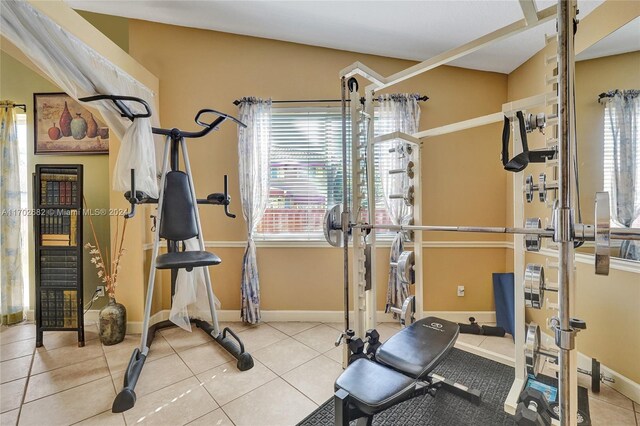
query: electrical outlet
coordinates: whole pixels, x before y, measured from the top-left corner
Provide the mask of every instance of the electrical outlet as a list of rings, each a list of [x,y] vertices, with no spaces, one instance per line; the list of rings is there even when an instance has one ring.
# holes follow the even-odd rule
[[[105,286],[97,286],[96,291],[97,289],[97,293],[96,296],[99,297],[104,297],[105,295]]]
[[[465,295],[465,289],[464,285],[459,285],[457,288],[457,296],[462,297]]]

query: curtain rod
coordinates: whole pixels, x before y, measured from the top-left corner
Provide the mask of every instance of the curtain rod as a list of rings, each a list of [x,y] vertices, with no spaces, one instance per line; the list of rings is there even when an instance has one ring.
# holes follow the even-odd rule
[[[272,104],[277,103],[337,103],[342,101],[339,99],[317,99],[313,100],[272,100],[271,102]],[[427,96],[418,96],[415,98],[419,101],[426,101],[430,98]],[[237,106],[246,101],[240,99],[233,101],[233,104]],[[365,99],[364,97],[360,97],[360,103],[364,103]],[[350,100],[348,99],[345,101],[350,102]],[[373,100],[377,100],[377,98]]]
[[[0,102],[0,107],[9,108],[19,108],[26,112],[26,104],[17,104],[10,101],[2,101],[4,102]]]
[[[598,95],[598,102],[602,103],[604,98],[612,98],[618,95],[622,95],[623,97],[627,97],[634,98],[640,96],[640,90],[634,89],[630,89],[624,90],[617,89],[606,92],[604,92]]]

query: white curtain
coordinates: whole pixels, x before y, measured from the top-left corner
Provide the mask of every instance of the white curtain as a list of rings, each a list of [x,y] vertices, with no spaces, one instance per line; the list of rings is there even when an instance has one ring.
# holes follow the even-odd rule
[[[0,311],[2,324],[12,324],[23,320],[23,282],[21,257],[22,249],[22,216],[20,212],[20,207],[19,150],[17,136],[17,127],[15,111],[13,107],[2,107],[0,111],[0,207],[1,213],[0,218]],[[2,103],[13,104],[9,100]]]
[[[377,146],[376,152],[379,163],[380,177],[386,206],[391,222],[396,225],[407,224],[413,216],[413,207],[409,205],[402,199],[389,199],[390,194],[408,194],[411,181],[407,173],[400,173],[390,174],[389,170],[405,169],[416,154],[415,149],[411,154],[406,143],[400,140],[395,140]],[[410,135],[417,132],[420,118],[420,109],[417,98],[420,96],[416,94],[391,94],[379,97],[379,104],[377,112],[378,119],[375,125],[376,134],[380,135],[399,131]],[[392,307],[400,307],[408,294],[408,287],[401,282],[397,268],[391,267],[389,273],[386,303],[386,313]],[[403,232],[398,232],[393,239],[389,261],[394,264],[403,250]]]
[[[607,97],[606,117],[610,122],[613,157],[613,171],[610,190],[612,209],[612,220],[621,227],[627,227],[640,226],[637,222],[640,216],[640,128],[638,124],[640,112],[640,90],[617,90]],[[631,241],[623,241],[620,256],[627,259],[640,260],[640,243]]]
[[[18,48],[55,83],[73,99],[100,94],[127,95],[142,98],[153,107],[155,94],[81,41],[67,32],[46,16],[42,14],[26,1],[2,0],[0,8],[0,33]],[[114,190],[123,192],[130,189],[130,170],[135,168],[136,180],[136,189],[147,193],[154,198],[158,198],[155,152],[151,127],[151,120],[158,121],[157,113],[150,119],[136,119],[133,123],[122,117],[111,101],[92,102],[86,106],[98,109],[110,129],[122,142],[115,167],[113,186]],[[126,103],[136,113],[144,110],[136,103]]]
[[[241,296],[242,300],[241,315],[243,321],[254,324],[260,322],[260,290],[255,243],[253,239],[253,235],[257,225],[262,217],[267,205],[269,194],[269,153],[271,126],[271,101],[254,98],[243,98],[239,108],[239,120],[248,126],[246,128],[239,126],[238,135],[239,179],[242,210],[247,226],[247,246],[243,260],[241,284]]]

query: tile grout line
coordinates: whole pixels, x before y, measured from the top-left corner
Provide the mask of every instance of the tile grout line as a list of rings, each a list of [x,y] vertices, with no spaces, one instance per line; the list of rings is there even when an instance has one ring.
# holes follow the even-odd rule
[[[34,347],[32,353],[32,357],[28,373],[26,379],[20,404],[19,407],[18,415],[16,421],[16,425],[18,425],[20,420],[22,410],[23,406],[25,403],[26,394],[28,387],[31,374],[31,370],[32,370],[35,357],[36,348],[34,342]]]

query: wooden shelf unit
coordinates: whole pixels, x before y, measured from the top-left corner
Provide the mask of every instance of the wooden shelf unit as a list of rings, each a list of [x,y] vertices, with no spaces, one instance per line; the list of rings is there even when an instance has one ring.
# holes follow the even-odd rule
[[[38,164],[33,175],[34,201],[35,217],[34,215],[36,300],[35,314],[36,322],[36,347],[42,347],[44,331],[76,331],[78,335],[78,346],[82,347],[85,343],[83,309],[83,242],[82,238],[83,220],[82,202],[83,186],[83,165],[54,164],[46,165]]]

